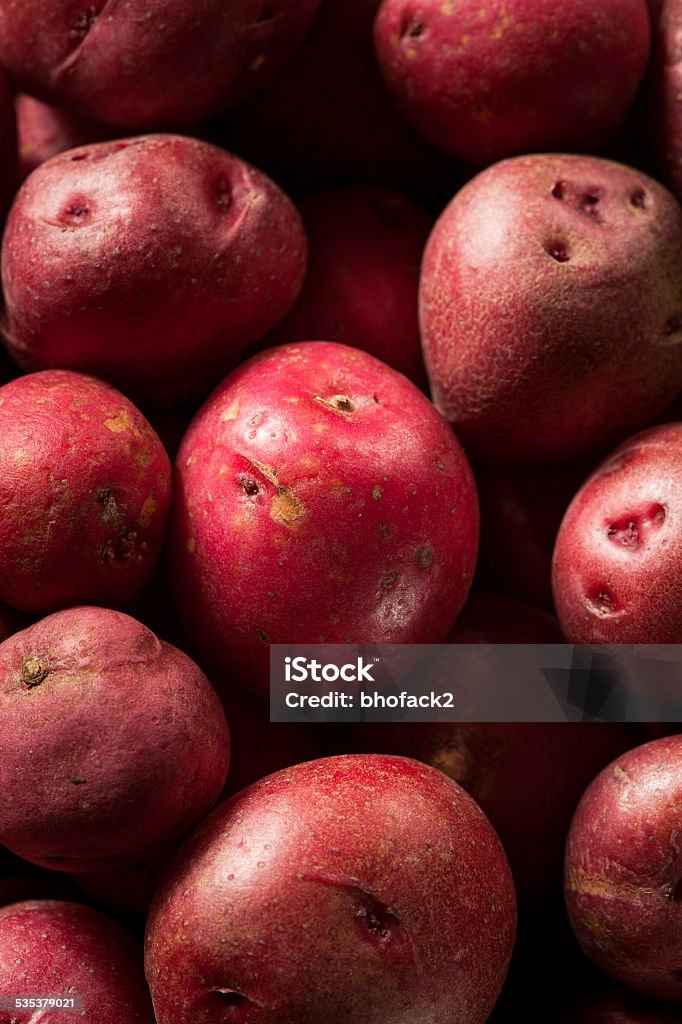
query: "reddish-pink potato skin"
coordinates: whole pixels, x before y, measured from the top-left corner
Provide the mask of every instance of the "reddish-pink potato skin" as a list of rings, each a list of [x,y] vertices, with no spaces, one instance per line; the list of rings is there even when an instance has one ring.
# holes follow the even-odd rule
[[[569,4],[558,4],[553,0],[419,0],[383,0],[374,25],[375,48],[386,82],[411,125],[433,144],[470,163],[481,166],[514,154],[552,150],[583,151],[604,143],[624,122],[647,68],[651,36],[650,19],[645,0],[574,0]]]
[[[661,14],[655,39],[654,55],[650,77],[651,85],[648,94],[648,112],[654,149],[661,177],[678,198],[682,198],[682,0],[667,0]]]
[[[51,900],[31,900],[10,905],[0,910],[0,993],[26,996],[78,996],[82,998],[83,1010],[81,1014],[63,1010],[47,1010],[37,1015],[35,1009],[12,1011],[2,1018],[12,1024],[29,1024],[38,1020],[43,1024],[63,1024],[65,1016],[86,1020],[88,1024],[154,1024],[153,1011],[143,972],[142,952],[134,938],[115,921],[96,910],[76,903]]]
[[[171,495],[171,463],[161,441],[138,409],[110,385],[85,375],[59,370],[26,375],[0,387],[0,508],[0,599],[26,612],[46,612],[76,604],[122,605],[136,596],[151,579],[161,552]]]
[[[96,121],[137,128],[192,124],[248,97],[269,81],[294,54],[317,8],[319,0],[273,0],[265,10],[261,0],[204,0],[199,4],[176,0],[94,0],[87,6],[80,0],[5,0],[0,10],[0,60],[17,88]]]
[[[604,449],[654,421],[682,388],[682,208],[663,186],[637,170],[594,157],[538,154],[507,160],[488,168],[463,187],[439,218],[426,246],[420,282],[420,318],[425,359],[435,403],[452,423],[471,456],[484,462],[515,464],[564,461]]]
[[[10,352],[24,369],[69,368],[104,377],[143,405],[167,406],[197,395],[203,397],[240,358],[244,350],[265,335],[287,312],[299,292],[305,271],[306,240],[299,216],[289,199],[266,176],[238,158],[204,142],[175,135],[154,135],[97,144],[62,154],[41,165],[24,183],[12,208],[2,249],[2,279],[7,306],[3,335]]]
[[[565,895],[570,922],[585,953],[603,970],[631,988],[657,998],[682,1002],[682,929],[680,925],[682,910],[682,847],[680,843],[680,806],[682,802],[682,734],[653,741],[628,751],[600,773],[587,790],[578,807],[568,837],[565,868]]]
[[[568,641],[574,643],[614,643],[653,644],[682,643],[682,422],[662,425],[640,433],[622,444],[598,467],[575,496],[564,517],[557,538],[553,559],[553,587],[557,614]]]
[[[122,613],[90,606],[57,612],[0,644],[0,723],[13,742],[0,746],[0,841],[19,856],[40,865],[66,871],[93,871],[130,863],[164,843],[182,835],[207,813],[224,786],[229,760],[229,732],[219,700],[203,673],[183,652],[159,640],[148,629]]]
[[[301,292],[289,315],[271,332],[271,343],[295,342],[317,338],[349,344],[367,351],[405,375],[425,391],[426,376],[422,358],[417,312],[419,269],[423,251],[434,220],[428,212],[399,193],[379,186],[355,186],[323,192],[303,200],[300,209],[309,242],[308,272]]]
[[[66,150],[105,140],[112,136],[112,128],[76,116],[42,102],[31,96],[22,93],[15,98],[15,107],[17,124],[19,159],[19,175],[21,182],[41,164]]]
[[[400,755],[415,758],[439,770],[463,787],[483,809],[500,837],[510,863],[518,895],[527,908],[541,906],[556,887],[560,892],[566,836],[573,813],[586,786],[610,760],[633,744],[634,731],[625,726],[572,723],[503,723],[411,722],[355,725],[352,748],[361,752]]]
[[[367,353],[333,342],[309,342],[272,349],[251,359],[225,380],[200,410],[186,434],[176,459],[176,489],[169,540],[170,573],[177,604],[188,632],[205,659],[232,672],[243,684],[267,694],[270,643],[436,643],[443,640],[464,603],[473,574],[478,536],[478,507],[474,481],[466,457],[446,422],[411,382]]]
[[[464,791],[439,773],[414,761],[386,756],[338,756],[295,766],[260,780],[217,809],[183,847],[158,890],[147,923],[145,967],[159,1024],[213,1024],[228,1019],[230,1002],[252,1024],[444,1024],[481,1024],[487,1019],[504,980],[514,938],[515,904],[512,880],[501,844],[482,811]]]

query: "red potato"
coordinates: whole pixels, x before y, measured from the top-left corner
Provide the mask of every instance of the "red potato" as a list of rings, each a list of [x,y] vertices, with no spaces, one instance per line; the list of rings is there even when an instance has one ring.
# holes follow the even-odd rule
[[[648,108],[654,150],[662,178],[678,198],[682,198],[682,0],[666,0],[661,13],[655,38],[654,58],[652,64]]]
[[[77,996],[82,999],[83,1012],[79,1014],[63,1009],[5,1011],[3,1019],[12,1024],[63,1024],[64,1020],[80,1017],[90,1024],[153,1024],[154,1016],[142,968],[142,952],[134,938],[117,923],[102,913],[76,903],[47,900],[36,900],[17,903],[0,909],[0,992],[7,995],[68,997]]]
[[[474,482],[466,457],[445,421],[412,382],[366,353],[335,343],[309,342],[270,350],[246,362],[213,393],[190,426],[176,459],[177,483],[169,540],[169,568],[177,605],[188,633],[203,657],[250,688],[268,693],[269,643],[435,643],[444,640],[466,598],[474,570],[478,533],[478,509]]]
[[[298,48],[320,0],[233,0],[227,5],[221,0],[205,0],[199,5],[178,0],[128,0],[123,4],[110,0],[95,0],[88,6],[76,0],[55,4],[49,0],[7,0],[0,9],[0,60],[17,88],[84,117],[116,125],[139,128],[189,124],[215,114],[255,93],[280,71]]]
[[[76,116],[42,102],[26,94],[19,94],[15,100],[19,157],[19,176],[22,181],[41,164],[66,150],[112,138],[112,128]]]
[[[518,153],[554,150],[583,151],[601,144],[621,126],[644,78],[649,56],[651,29],[646,0],[576,0],[565,6],[550,0],[420,0],[383,0],[375,20],[374,35],[377,57],[386,82],[411,125],[430,142],[461,159],[480,166]]]
[[[300,208],[309,243],[308,272],[301,292],[291,311],[272,333],[271,343],[294,342],[315,338],[346,343],[367,351],[407,376],[426,391],[426,376],[422,358],[417,311],[419,268],[423,251],[432,225],[432,219],[428,212],[397,192],[377,186],[356,186],[320,193],[303,201]]]
[[[75,608],[53,614],[0,644],[0,724],[3,734],[12,736],[12,743],[0,746],[0,841],[19,856],[43,866],[71,872],[100,870],[132,863],[163,844],[181,836],[208,812],[224,785],[229,759],[229,734],[219,699],[200,669],[181,651],[157,639],[148,629],[122,613],[96,608]]]
[[[413,722],[356,725],[352,748],[362,752],[401,755],[417,759],[437,769],[462,786],[482,808],[499,835],[509,860],[518,894],[525,907],[542,905],[555,886],[560,892],[565,841],[571,818],[586,786],[606,764],[633,743],[633,730],[626,726],[573,723],[503,723]]]
[[[240,358],[244,350],[265,335],[288,310],[297,295],[305,273],[306,242],[300,219],[291,202],[268,178],[238,158],[205,143],[180,136],[154,135],[85,147],[57,156],[39,167],[22,186],[9,218],[2,251],[2,278],[6,303],[4,338],[9,351],[24,369],[69,368],[102,376],[145,405],[162,406],[207,393]]]
[[[0,388],[0,507],[0,599],[26,612],[50,611],[78,603],[121,605],[135,597],[151,579],[161,552],[171,495],[171,463],[159,439],[139,410],[112,386],[86,375],[56,370],[22,376]]]
[[[558,534],[553,559],[553,585],[557,613],[565,635],[571,643],[604,643],[661,644],[682,642],[682,423],[668,423],[643,432],[622,444],[594,471],[569,506]]]
[[[564,461],[607,448],[659,416],[682,388],[682,210],[672,195],[652,178],[626,166],[591,157],[540,154],[506,160],[477,175],[455,197],[438,220],[427,245],[421,270],[420,317],[425,359],[435,403],[452,423],[472,457],[487,462],[514,464]]]
[[[350,182],[372,182],[415,191],[432,202],[437,201],[434,191],[451,190],[454,171],[449,160],[422,141],[406,124],[394,108],[376,63],[372,40],[372,24],[380,0],[324,0],[295,59],[268,90],[231,113],[224,123],[216,126],[227,145],[294,188],[316,188]]]
[[[256,1024],[420,1024],[482,1024],[487,1020],[506,973],[514,938],[515,900],[509,868],[499,840],[479,807],[461,789],[439,773],[408,759],[376,756],[343,756],[310,762],[269,776],[224,803],[187,842],[162,882],[151,909],[145,942],[145,966],[158,1024],[211,1024],[237,1018]]]
[[[678,842],[681,827],[680,810],[682,803],[682,735],[659,739],[630,750],[604,769],[588,788],[577,809],[568,838],[565,869],[565,893],[569,918],[582,949],[599,967],[629,987],[653,997],[682,1002],[682,930],[680,923],[682,888],[682,848]]]

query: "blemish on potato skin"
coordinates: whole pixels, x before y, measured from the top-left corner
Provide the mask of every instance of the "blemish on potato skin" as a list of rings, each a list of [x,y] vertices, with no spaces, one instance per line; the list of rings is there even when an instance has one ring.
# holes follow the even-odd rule
[[[28,656],[23,660],[20,673],[20,680],[28,689],[40,686],[50,672],[45,662],[40,658],[35,656]]]
[[[147,529],[151,524],[157,508],[156,502],[152,496],[149,496],[145,501],[142,507],[138,521],[139,526],[143,529]]]
[[[133,423],[127,410],[122,410],[115,416],[104,420],[104,427],[114,433],[121,433],[127,430],[133,430]]]
[[[308,512],[300,499],[288,488],[280,487],[277,494],[272,499],[270,517],[276,522],[295,533],[301,522]]]

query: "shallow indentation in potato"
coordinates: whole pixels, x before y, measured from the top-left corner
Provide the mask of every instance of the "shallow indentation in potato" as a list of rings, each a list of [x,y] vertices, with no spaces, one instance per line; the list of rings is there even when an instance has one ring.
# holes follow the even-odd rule
[[[84,196],[76,195],[71,197],[61,211],[59,216],[59,220],[65,227],[78,227],[86,225],[92,218],[92,203]]]
[[[219,998],[220,1004],[227,1007],[238,1007],[246,1005],[250,1002],[246,996],[239,992],[225,987],[226,988],[214,988],[212,994]]]
[[[622,611],[622,606],[610,589],[605,586],[598,586],[591,589],[585,596],[585,603],[588,609],[596,616],[603,618],[614,617]]]
[[[356,409],[355,403],[346,395],[335,395],[330,398],[326,398],[315,395],[315,401],[334,412],[347,417],[351,415]]]
[[[225,179],[221,179],[214,185],[214,192],[216,204],[221,213],[225,213],[232,207],[232,194],[229,182]]]
[[[607,529],[607,535],[614,544],[633,551],[637,550],[646,539],[648,533],[661,527],[665,521],[666,515],[664,507],[657,503],[652,503],[647,509],[630,513],[608,524]]]
[[[422,20],[412,11],[405,9],[401,17],[399,32],[399,36],[400,40],[418,38],[424,34],[425,26]]]
[[[555,240],[544,243],[544,247],[546,252],[552,259],[559,263],[565,263],[570,261],[571,255],[568,245],[566,243]]]
[[[598,223],[602,223],[604,219],[602,206],[603,192],[601,188],[594,186],[587,188],[579,186],[565,180],[558,180],[551,190],[552,197],[560,201],[566,206]]]
[[[668,343],[676,343],[682,340],[682,316],[678,315],[673,315],[666,320],[663,332],[664,341]]]
[[[648,205],[647,201],[648,199],[646,192],[642,187],[637,188],[631,193],[629,202],[632,207],[643,210],[647,209]]]
[[[99,10],[96,6],[91,5],[78,15],[72,24],[70,31],[71,37],[78,40],[82,40],[91,30],[99,14]]]

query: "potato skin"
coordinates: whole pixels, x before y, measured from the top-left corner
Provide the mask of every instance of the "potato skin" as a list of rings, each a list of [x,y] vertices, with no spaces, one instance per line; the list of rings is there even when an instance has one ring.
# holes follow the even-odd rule
[[[273,0],[265,6],[261,0],[202,0],[200,4],[183,0],[95,0],[88,4],[75,0],[55,4],[50,0],[5,0],[0,10],[0,60],[17,88],[92,120],[140,129],[189,124],[215,114],[256,91],[278,72],[298,47],[320,0]]]
[[[651,82],[648,98],[648,111],[651,122],[655,153],[662,178],[679,200],[682,196],[682,0],[667,0],[660,14],[650,78]]]
[[[49,900],[29,900],[0,908],[0,991],[6,994],[64,996],[72,991],[83,999],[83,1014],[69,1013],[72,1018],[87,1020],[87,1024],[154,1024],[153,1012],[142,969],[142,951],[132,936],[114,920],[94,909],[72,902]],[[38,1016],[33,1008],[10,1013],[11,1024],[26,1024],[37,1019],[46,1024],[56,1024],[65,1017],[66,1010],[46,1011]]]
[[[439,1024],[482,1024],[487,1020],[506,973],[514,937],[515,901],[511,876],[501,844],[482,811],[464,791],[436,771],[408,759],[373,755],[328,757],[286,769],[257,782],[218,808],[186,843],[158,889],[150,914],[145,941],[145,969],[159,1024],[204,1024],[226,1020],[225,990],[241,994],[233,998],[251,1024]]]
[[[268,693],[269,643],[429,643],[443,640],[465,601],[473,573],[478,539],[478,507],[474,481],[465,455],[445,421],[411,382],[368,354],[343,345],[319,341],[274,348],[251,359],[226,379],[203,406],[186,434],[176,459],[176,490],[169,537],[169,565],[176,602],[186,628],[204,658],[231,672],[247,686]]]
[[[263,337],[288,310],[297,295],[305,273],[306,241],[300,219],[290,200],[267,177],[238,158],[204,142],[175,135],[154,135],[96,144],[61,154],[41,165],[24,183],[12,208],[2,249],[2,278],[7,308],[3,334],[9,351],[24,369],[69,368],[107,378],[141,405],[167,406],[195,396],[203,397],[239,359],[245,348]]]
[[[457,194],[437,222],[425,250],[420,283],[420,318],[425,359],[435,403],[453,424],[471,456],[490,463],[536,463],[561,461],[604,450],[656,419],[682,388],[682,208],[663,186],[635,169],[593,157],[541,154],[509,159],[482,171]]]
[[[3,734],[13,738],[0,748],[0,841],[23,858],[46,867],[75,872],[100,870],[133,862],[160,845],[182,835],[209,810],[224,785],[229,759],[229,733],[219,700],[203,673],[183,652],[159,640],[148,629],[120,612],[84,606],[57,612],[0,644],[0,721]]]
[[[26,375],[0,387],[0,504],[0,599],[26,612],[46,612],[82,602],[118,606],[132,600],[151,579],[160,555],[171,497],[171,463],[160,440],[138,409],[122,394],[102,381],[77,373],[56,370]]]
[[[647,69],[651,34],[649,14],[644,0],[574,0],[565,6],[552,0],[419,0],[383,0],[375,21],[374,35],[377,57],[387,83],[411,125],[431,143],[478,167],[515,154],[553,150],[582,151],[600,145],[622,125]]]
[[[560,526],[553,557],[553,590],[558,617],[569,643],[682,643],[682,422],[661,425],[640,433],[622,444],[594,471],[572,501]]]
[[[603,970],[631,988],[650,996],[682,1002],[682,981],[679,968],[682,952],[682,935],[679,925],[682,866],[682,849],[679,844],[682,791],[682,734],[649,742],[626,753],[601,772],[586,791],[578,807],[568,837],[565,867],[565,893],[569,918],[583,950]]]
[[[15,100],[19,157],[19,175],[21,182],[41,164],[64,151],[108,139],[114,135],[111,128],[70,114],[42,102],[27,94],[19,94]]]

